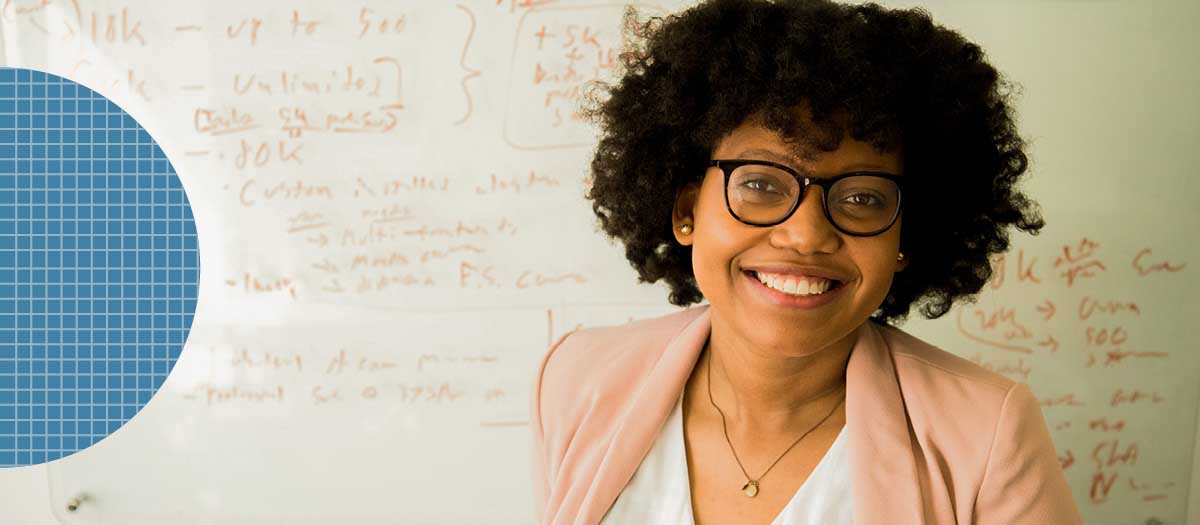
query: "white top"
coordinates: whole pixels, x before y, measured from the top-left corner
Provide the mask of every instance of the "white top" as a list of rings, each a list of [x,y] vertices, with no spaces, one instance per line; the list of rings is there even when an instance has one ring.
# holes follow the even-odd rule
[[[683,441],[682,394],[651,449],[602,521],[600,525],[651,524],[694,525],[691,503],[686,454]],[[780,514],[773,520],[772,525],[853,525],[847,449],[844,426],[831,447]]]

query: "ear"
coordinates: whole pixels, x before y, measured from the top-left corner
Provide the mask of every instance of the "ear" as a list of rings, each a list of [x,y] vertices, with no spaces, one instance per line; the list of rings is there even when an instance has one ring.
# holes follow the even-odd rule
[[[903,252],[899,252],[898,257],[896,263],[894,272],[900,272],[905,270],[910,263],[911,257],[909,254]]]
[[[672,230],[676,239],[681,245],[688,246],[692,244],[694,232],[696,226],[694,210],[699,196],[699,183],[689,183],[679,190],[676,197],[672,213]],[[680,227],[685,224],[691,226],[692,232],[685,234],[680,231]]]

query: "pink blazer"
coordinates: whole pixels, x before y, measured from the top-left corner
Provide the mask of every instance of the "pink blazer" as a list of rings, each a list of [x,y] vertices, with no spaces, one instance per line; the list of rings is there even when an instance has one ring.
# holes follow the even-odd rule
[[[1081,524],[1081,519],[1064,476],[1037,401],[1028,387],[932,346],[901,331],[869,322],[863,324],[847,366],[846,422],[855,522],[862,524]],[[533,435],[532,471],[538,524],[597,524],[615,501],[653,444],[683,388],[709,335],[711,324],[707,305],[621,326],[579,330],[558,340],[542,360],[532,389],[531,424]]]

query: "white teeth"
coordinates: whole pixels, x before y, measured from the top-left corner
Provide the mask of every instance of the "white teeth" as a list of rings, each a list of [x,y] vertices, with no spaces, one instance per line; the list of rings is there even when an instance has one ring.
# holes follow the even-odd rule
[[[765,285],[776,290],[793,295],[815,295],[823,293],[829,290],[833,283],[831,280],[817,277],[808,277],[798,278],[787,276],[754,272],[755,276]]]

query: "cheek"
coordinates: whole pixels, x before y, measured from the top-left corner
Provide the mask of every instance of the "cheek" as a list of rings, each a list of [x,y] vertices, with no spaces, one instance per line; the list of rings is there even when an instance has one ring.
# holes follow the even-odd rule
[[[714,236],[710,230],[705,234],[697,234],[692,252],[692,262],[693,272],[698,286],[704,296],[709,297],[722,295],[718,288],[722,276],[724,265],[729,259],[722,254],[726,251],[722,248],[720,236]]]
[[[861,268],[863,279],[862,287],[858,292],[858,306],[856,310],[861,312],[861,315],[868,316],[882,305],[886,299],[893,280],[893,274],[890,267],[886,268],[876,265],[872,265],[871,269]]]
[[[891,287],[895,275],[891,270],[891,268],[886,268],[881,271],[878,278],[878,288],[876,292],[876,297],[880,303],[885,299]]]
[[[737,253],[744,248],[746,240],[738,222],[729,216],[724,204],[723,195],[720,191],[710,191],[706,187],[695,215],[696,229],[692,252],[692,267],[698,285],[705,296],[722,295],[730,274],[733,260]]]
[[[886,296],[891,286],[897,267],[894,243],[884,242],[876,246],[872,246],[868,253],[861,253],[859,260],[865,288],[864,292],[873,302],[877,300],[880,304]]]

